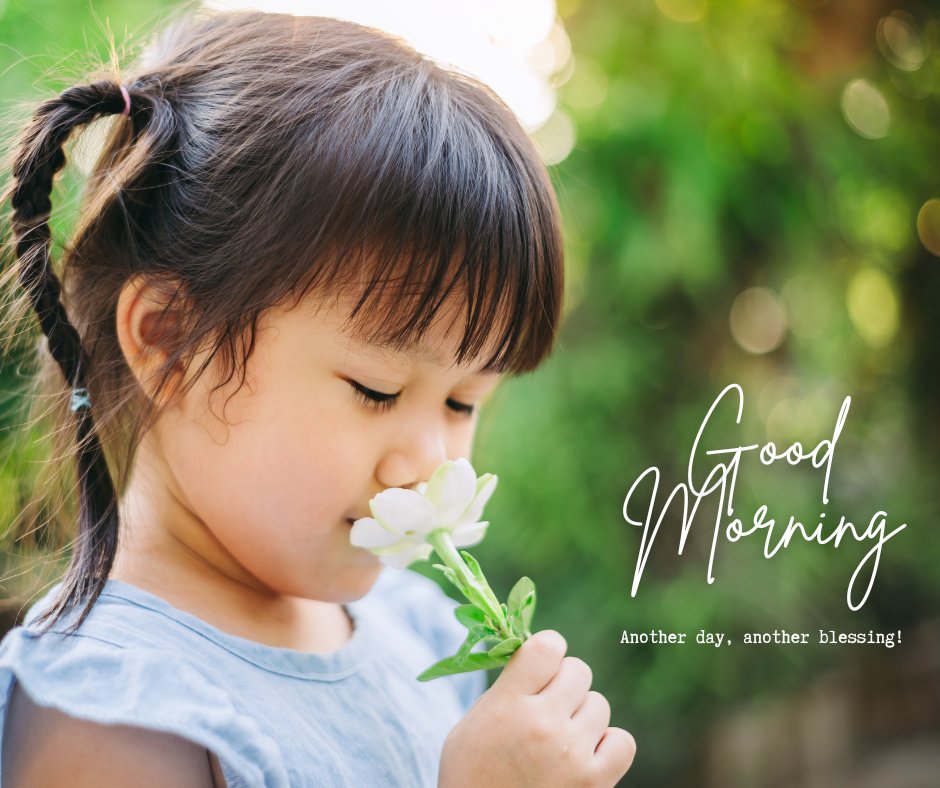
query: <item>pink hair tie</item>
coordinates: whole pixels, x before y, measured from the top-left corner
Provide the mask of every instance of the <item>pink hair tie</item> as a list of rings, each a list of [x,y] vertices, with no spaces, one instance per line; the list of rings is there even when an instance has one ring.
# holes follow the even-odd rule
[[[131,105],[129,93],[125,87],[126,86],[120,85],[120,90],[124,100],[124,108],[121,114],[129,117]]]

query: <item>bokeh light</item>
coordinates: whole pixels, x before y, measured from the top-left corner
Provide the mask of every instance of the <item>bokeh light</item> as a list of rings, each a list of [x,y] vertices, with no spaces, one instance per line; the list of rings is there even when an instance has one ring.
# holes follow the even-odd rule
[[[543,161],[548,165],[558,164],[566,158],[573,148],[575,142],[576,134],[574,123],[568,114],[561,110],[557,110],[542,127],[533,134],[533,139]]]
[[[575,108],[582,109],[589,109],[599,106],[604,100],[607,94],[609,85],[607,76],[603,68],[594,60],[585,56],[579,56],[574,59],[574,66],[565,91],[565,103]]]
[[[857,272],[850,280],[847,291],[847,305],[850,317],[858,333],[871,347],[878,348],[885,346],[893,339],[898,329],[899,315],[899,298],[893,281],[882,271],[873,267],[866,267]]]
[[[824,436],[826,428],[831,428],[834,415],[833,411],[838,400],[833,392],[824,387],[809,392],[801,390],[792,378],[786,377],[778,384],[773,380],[767,385],[772,390],[760,393],[769,412],[765,420],[766,439],[782,444],[798,440],[808,447]],[[776,394],[780,396],[775,400],[770,399]]]
[[[732,304],[729,319],[731,334],[739,346],[750,353],[761,354],[775,350],[783,341],[787,327],[787,318],[783,306],[775,293],[770,289],[763,287],[754,287],[741,292]]]
[[[921,242],[926,249],[940,258],[940,199],[932,198],[925,202],[918,213],[917,220],[917,231]]]
[[[883,56],[894,66],[905,71],[913,71],[919,69],[923,64],[926,57],[925,48],[916,30],[912,24],[910,15],[895,11],[891,15],[880,20],[877,27],[876,37],[879,48]]]
[[[698,21],[704,16],[707,5],[707,0],[656,0],[656,4],[663,15],[672,20],[686,23]]]
[[[890,126],[890,111],[886,100],[881,92],[865,79],[857,79],[849,82],[842,94],[841,101],[843,113],[847,122],[857,133],[866,138],[875,139],[886,136]]]

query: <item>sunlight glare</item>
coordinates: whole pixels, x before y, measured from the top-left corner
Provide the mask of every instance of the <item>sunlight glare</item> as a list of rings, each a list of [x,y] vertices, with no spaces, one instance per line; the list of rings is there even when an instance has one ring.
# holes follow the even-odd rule
[[[355,2],[336,0],[206,0],[206,7],[217,10],[251,9],[300,15],[318,15],[344,19],[384,30],[402,38],[417,50],[445,67],[473,76],[490,86],[512,109],[528,131],[533,132],[545,125],[555,112],[556,98],[552,76],[562,71],[571,57],[570,43],[563,26],[557,17],[555,0],[481,0],[475,4],[426,0],[359,0]]]

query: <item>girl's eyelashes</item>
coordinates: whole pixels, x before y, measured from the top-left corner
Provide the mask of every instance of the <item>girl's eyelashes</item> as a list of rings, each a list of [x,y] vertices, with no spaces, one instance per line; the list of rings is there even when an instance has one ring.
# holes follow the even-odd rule
[[[379,411],[386,411],[392,407],[400,394],[387,394],[375,391],[361,385],[352,380],[348,380],[356,397],[370,407]]]
[[[460,413],[467,416],[472,416],[475,410],[475,406],[459,402],[448,398],[447,403],[449,407],[456,412]]]
[[[389,410],[400,396],[400,392],[395,394],[388,394],[374,391],[352,380],[347,380],[353,389],[355,396],[371,408],[381,412]],[[475,406],[462,403],[452,399],[448,399],[447,404],[454,411],[471,417],[474,412]]]

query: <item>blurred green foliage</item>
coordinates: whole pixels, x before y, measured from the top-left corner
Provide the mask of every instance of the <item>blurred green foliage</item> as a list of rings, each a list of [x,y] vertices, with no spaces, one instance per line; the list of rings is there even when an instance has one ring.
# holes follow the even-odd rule
[[[535,579],[541,599],[534,626],[558,628],[594,670],[595,684],[612,701],[614,723],[635,732],[640,752],[627,782],[633,785],[674,785],[695,754],[706,726],[736,704],[799,687],[834,663],[858,658],[860,647],[619,645],[621,631],[723,632],[740,643],[742,633],[783,628],[817,634],[817,629],[893,631],[937,613],[940,597],[940,544],[933,533],[938,452],[936,314],[940,261],[918,241],[917,212],[940,191],[935,159],[940,146],[940,17],[934,7],[910,4],[893,18],[919,42],[924,62],[914,70],[901,69],[879,22],[895,9],[882,3],[688,2],[590,3],[559,3],[576,58],[572,75],[561,88],[562,108],[576,121],[577,141],[571,155],[553,170],[564,214],[571,271],[571,310],[558,350],[543,370],[510,385],[480,437],[476,465],[501,477],[486,517],[494,523],[478,559],[507,586],[522,572]],[[862,609],[852,612],[844,599],[852,572],[874,543],[846,539],[839,549],[796,541],[767,560],[762,535],[717,544],[713,585],[706,578],[718,498],[705,498],[682,556],[677,555],[680,519],[674,507],[662,526],[635,598],[630,595],[641,530],[624,523],[622,503],[634,480],[650,465],[663,470],[658,507],[676,484],[685,481],[692,442],[714,398],[732,381],[745,390],[742,424],[733,424],[734,407],[726,403],[704,438],[709,449],[776,441],[781,448],[799,439],[808,450],[832,434],[842,399],[851,394],[852,406],[835,450],[827,506],[822,504],[823,469],[781,461],[765,469],[752,452],[743,458],[733,504],[746,525],[761,503],[783,525],[792,514],[811,530],[825,511],[828,535],[843,515],[863,531],[876,510],[888,512],[888,530],[909,525],[884,546],[873,590]],[[766,287],[775,299],[787,328],[778,346],[761,354],[745,351],[731,330],[732,307],[743,290]],[[865,138],[848,122],[877,133],[847,87],[856,79],[880,94],[891,114],[886,136]],[[704,7],[702,19],[683,24],[662,12]],[[758,313],[738,331],[744,341],[771,318]]]
[[[896,630],[936,613],[940,596],[940,542],[931,534],[938,512],[933,496],[938,465],[937,360],[939,261],[918,240],[917,212],[940,193],[934,158],[940,147],[940,15],[927,4],[907,4],[887,36],[884,20],[896,9],[883,3],[669,0],[624,3],[566,0],[558,7],[573,42],[574,66],[560,87],[561,107],[575,122],[578,140],[570,156],[552,170],[562,204],[569,257],[569,313],[556,353],[541,370],[503,386],[482,418],[474,466],[500,475],[499,487],[487,511],[489,537],[475,552],[499,595],[523,574],[533,577],[540,593],[535,628],[557,628],[594,670],[594,685],[611,700],[614,723],[634,732],[640,747],[631,785],[670,785],[694,756],[702,729],[737,703],[796,688],[832,664],[857,656],[851,648],[621,646],[621,630],[716,631],[737,639],[745,631]],[[662,469],[660,500],[685,477],[693,439],[713,399],[732,381],[745,390],[744,415],[738,426],[726,406],[708,434],[708,448],[800,440],[808,449],[831,435],[843,396],[853,401],[835,452],[827,507],[821,503],[823,470],[779,462],[767,469],[745,454],[735,496],[735,513],[747,521],[762,503],[779,522],[793,515],[811,527],[824,510],[831,525],[843,515],[863,529],[876,510],[888,512],[888,530],[907,522],[908,528],[885,545],[872,594],[860,611],[852,612],[844,600],[849,577],[871,544],[847,539],[840,549],[796,543],[765,560],[762,536],[718,542],[713,585],[705,581],[717,501],[706,499],[682,556],[677,556],[679,522],[674,509],[663,524],[635,598],[630,593],[641,531],[624,523],[622,502],[633,481],[650,465]],[[100,21],[107,19],[119,42],[167,5],[95,1],[93,14],[87,4],[0,2],[0,92],[6,117],[14,117],[10,99],[36,98],[61,87],[60,62],[73,52],[109,52]],[[4,522],[9,522],[18,475],[28,472],[25,458],[17,455],[0,469]],[[0,369],[2,391],[16,391],[15,364]],[[780,336],[763,353],[752,350],[777,329]],[[60,242],[71,220],[59,213],[56,229]],[[738,300],[752,287],[763,300]],[[8,409],[2,428],[16,422]]]

